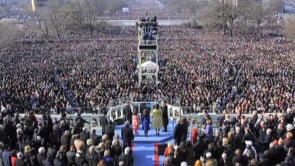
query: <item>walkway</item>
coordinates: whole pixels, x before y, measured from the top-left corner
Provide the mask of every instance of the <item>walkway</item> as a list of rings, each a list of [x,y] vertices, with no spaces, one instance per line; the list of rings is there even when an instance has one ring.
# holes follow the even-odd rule
[[[155,130],[153,129],[150,130],[148,138],[143,136],[143,131],[140,131],[138,136],[135,136],[135,140],[132,148],[134,153],[134,166],[138,166],[142,165],[147,166],[161,166],[164,161],[164,156],[158,155],[162,151],[158,151],[162,149],[161,146],[165,146],[166,147],[168,142],[173,142],[173,129],[175,124],[171,121],[168,127],[168,132],[166,133],[160,132],[160,136],[156,136]],[[120,135],[121,137],[121,128],[124,126],[117,126],[115,130],[115,133]]]

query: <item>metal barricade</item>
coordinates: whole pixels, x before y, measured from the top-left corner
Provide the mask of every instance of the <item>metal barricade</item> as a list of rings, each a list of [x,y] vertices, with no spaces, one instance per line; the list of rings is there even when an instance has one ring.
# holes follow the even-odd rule
[[[105,116],[101,114],[81,114],[81,117],[88,123],[84,123],[84,126],[90,130],[88,131],[91,131],[95,129],[97,133],[101,133],[102,130],[101,125],[99,122],[101,117]],[[53,121],[57,121],[60,120],[61,116],[60,114],[52,114],[51,117]],[[71,121],[75,120],[77,117],[77,115],[75,114],[70,114],[66,116],[67,119]],[[43,120],[42,119],[42,114],[35,114],[36,119],[39,121]],[[25,117],[25,114],[19,114],[20,119],[21,118]]]

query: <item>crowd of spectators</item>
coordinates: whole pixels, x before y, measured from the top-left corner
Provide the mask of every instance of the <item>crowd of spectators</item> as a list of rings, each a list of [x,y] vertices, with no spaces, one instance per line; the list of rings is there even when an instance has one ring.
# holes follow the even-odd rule
[[[287,113],[279,114],[275,113],[271,114],[267,117],[257,114],[257,110],[252,112],[251,117],[247,117],[242,114],[231,117],[226,111],[220,116],[219,120],[221,127],[213,129],[212,123],[212,119],[209,114],[205,114],[202,120],[203,125],[199,128],[194,128],[190,140],[187,140],[188,125],[186,119],[179,119],[174,131],[174,135],[175,143],[169,143],[164,152],[165,159],[164,166],[214,166],[291,166],[295,165],[295,112],[289,109],[288,108]]]
[[[131,147],[132,145],[133,137],[129,137],[130,131],[132,135],[132,130],[127,123],[122,130],[123,139],[120,139],[119,135],[115,135],[112,123],[108,123],[105,127],[104,132],[102,136],[98,136],[96,130],[91,131],[84,125],[85,121],[79,114],[74,121],[67,118],[67,114],[63,114],[59,119],[55,120],[51,118],[50,112],[45,112],[39,119],[32,111],[23,116],[18,115],[11,112],[1,113],[0,132],[0,165],[3,166],[133,166],[133,156]]]
[[[146,95],[156,98],[164,98],[170,104],[183,106],[185,113],[195,113],[204,110],[208,112],[223,112],[241,114],[255,112],[273,112],[285,114],[285,118],[273,116],[262,122],[252,118],[248,120],[243,116],[230,123],[221,123],[222,129],[218,136],[211,136],[210,120],[206,119],[205,132],[199,136],[196,144],[185,143],[186,149],[180,143],[179,147],[186,150],[191,148],[204,151],[195,152],[194,160],[199,159],[205,153],[204,159],[208,161],[212,156],[217,159],[231,160],[237,157],[243,160],[239,155],[247,145],[237,145],[235,137],[240,135],[238,141],[243,142],[250,139],[257,154],[265,152],[259,159],[271,159],[268,164],[277,163],[289,160],[294,156],[294,132],[290,131],[290,112],[294,112],[295,96],[295,65],[295,45],[281,38],[264,38],[258,41],[239,36],[229,38],[217,32],[209,32],[202,30],[171,26],[159,28],[160,32],[159,46],[160,72],[158,88],[146,86],[138,88],[136,71],[137,53],[136,27],[123,27],[107,34],[102,34],[92,38],[78,38],[42,41],[38,40],[28,40],[20,42],[10,48],[2,49],[0,53],[0,68],[1,134],[0,138],[3,143],[0,147],[3,162],[10,162],[4,156],[12,156],[18,160],[36,162],[40,150],[40,155],[50,162],[61,160],[68,164],[70,160],[66,154],[71,153],[77,157],[81,156],[74,145],[74,140],[78,134],[85,146],[82,151],[86,153],[100,153],[95,161],[111,155],[114,159],[111,143],[113,138],[104,138],[100,147],[96,141],[87,144],[87,139],[94,135],[82,127],[74,126],[72,131],[66,125],[66,120],[51,122],[46,114],[41,121],[37,122],[31,112],[35,112],[44,114],[48,113],[70,111],[77,107],[82,111],[98,112],[105,109],[117,99],[126,98],[132,101],[143,100]],[[241,164],[255,162],[258,157],[251,158],[247,157],[246,161],[233,162]],[[60,137],[74,138],[64,146]],[[233,147],[229,152],[224,154],[222,150],[226,149],[229,144]],[[17,115],[22,112],[27,112],[26,118],[21,118]],[[282,155],[275,163],[271,155],[278,156]],[[269,119],[276,119],[269,127]],[[232,153],[237,149],[241,150],[236,154]],[[85,131],[90,136],[84,138]],[[21,153],[10,152],[15,149]],[[131,152],[127,147],[126,154]],[[103,147],[103,152],[98,150]]]
[[[164,98],[171,104],[184,106],[186,112],[198,112],[205,108],[216,113],[225,109],[231,112],[251,112],[251,110],[257,110],[261,112],[281,112],[294,106],[294,44],[279,38],[266,38],[259,41],[250,40],[239,36],[228,38],[217,32],[207,32],[203,30],[189,29],[182,27],[160,27],[160,51],[159,55],[160,61],[160,72],[158,88],[146,86],[142,87],[137,87],[137,75],[136,71],[137,53],[136,27],[124,27],[109,35],[102,35],[89,39],[71,39],[55,41],[25,41],[13,47],[1,50],[1,84],[0,88],[1,92],[0,98],[2,107],[9,105],[15,111],[35,110],[37,112],[45,109],[57,112],[74,107],[81,107],[83,111],[96,111],[106,107],[118,99],[125,98],[129,100],[142,100],[145,95],[155,98]]]

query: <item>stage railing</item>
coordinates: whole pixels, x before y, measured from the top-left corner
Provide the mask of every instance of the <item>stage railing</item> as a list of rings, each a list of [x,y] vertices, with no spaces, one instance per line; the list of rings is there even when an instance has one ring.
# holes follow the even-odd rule
[[[102,127],[101,129],[100,118],[104,116],[105,115],[99,114],[81,114],[81,117],[87,122],[83,124],[91,131],[94,129],[95,129],[97,133],[101,133]],[[73,125],[73,123],[77,117],[77,114],[68,114],[66,117],[67,121],[68,119],[70,123],[70,125]],[[53,121],[57,121],[60,120],[61,116],[60,114],[52,114],[51,117]],[[35,114],[35,116],[39,122],[40,120],[41,122],[42,116],[41,114]],[[19,117],[22,118],[26,115],[24,114],[19,114]]]
[[[202,130],[203,124],[203,119],[205,115],[202,113],[194,113],[190,114],[184,113],[181,106],[176,106],[168,105],[168,113],[169,118],[173,125],[172,128],[174,128],[176,124],[177,119],[187,118],[189,125],[189,138],[193,128],[198,128],[198,130]],[[110,109],[107,115],[107,119],[112,121],[116,123],[118,121],[124,122],[125,117],[124,113],[124,109],[130,106],[131,110],[137,110],[148,109],[152,110],[153,106],[159,102],[132,102],[131,105],[124,104],[110,108]],[[86,121],[85,125],[91,132],[94,128],[97,133],[101,133],[102,130],[100,122],[100,118],[104,116],[103,114],[97,114],[85,113],[80,116]],[[210,117],[211,117],[214,130],[214,132],[220,128],[219,123],[219,118],[223,115],[214,113],[209,113]],[[68,114],[67,117],[73,127],[73,123],[77,117],[77,114]],[[52,114],[51,117],[53,121],[57,121],[61,118],[61,114]],[[257,115],[265,120],[271,113],[266,113]],[[36,118],[40,121],[43,115],[40,114],[35,114]],[[229,114],[230,118],[238,117],[238,114]],[[19,114],[20,118],[24,118],[25,114]],[[247,117],[251,117],[251,114],[242,114]],[[279,117],[282,114],[278,114]]]

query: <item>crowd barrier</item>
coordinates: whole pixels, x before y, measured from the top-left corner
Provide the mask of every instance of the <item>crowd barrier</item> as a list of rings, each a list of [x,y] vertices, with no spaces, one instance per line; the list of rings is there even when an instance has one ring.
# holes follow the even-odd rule
[[[100,122],[100,118],[104,116],[105,115],[99,114],[81,114],[81,117],[87,122],[83,125],[86,127],[91,131],[95,129],[97,131],[95,132],[101,133],[102,128],[99,122]],[[69,114],[68,113],[67,118],[70,122],[70,124],[74,124],[73,123],[77,117],[77,114]],[[58,121],[61,117],[61,115],[59,114],[52,114],[51,117],[53,121]],[[39,122],[40,120],[41,122],[42,116],[41,114],[35,114],[35,116]],[[22,118],[26,115],[24,114],[19,114],[19,117]]]
[[[153,105],[160,103],[155,101],[156,102],[133,102],[129,105],[127,104],[123,104],[115,106],[109,107],[107,114],[107,119],[112,121],[116,124],[124,124],[125,115],[124,111],[130,107],[131,111],[137,110],[140,115],[143,109],[149,109],[152,113]],[[180,106],[174,106],[168,104],[168,118],[172,121],[173,129],[176,124],[177,119],[185,118],[189,121],[190,125],[189,131],[192,131],[193,128],[201,128],[204,115],[203,113],[188,113]],[[85,125],[87,127],[91,130],[95,129],[99,133],[102,131],[101,126],[99,122],[101,117],[106,116],[102,114],[83,113],[81,116],[86,122]],[[212,118],[212,122],[214,130],[220,129],[219,123],[219,119],[221,116],[221,114],[213,113],[209,113],[210,117]],[[67,118],[74,122],[77,117],[77,114],[67,114]],[[59,120],[61,115],[59,114],[52,114],[51,116],[54,122],[55,121]],[[263,116],[264,119],[268,117],[270,113],[266,113],[264,114],[258,114],[258,116]],[[36,117],[39,121],[42,117],[42,114],[36,114]],[[237,114],[229,114],[230,117],[233,118],[237,116]],[[244,114],[247,118],[251,116],[251,114]],[[20,114],[20,119],[26,115],[24,114]],[[277,115],[280,116],[280,114]]]
[[[201,127],[202,123],[202,119],[205,115],[202,113],[189,113],[184,110],[182,106],[177,106],[167,104],[168,110],[168,118],[173,121],[176,121],[177,119],[184,118],[184,117],[190,121],[196,126]],[[125,115],[124,114],[124,109],[127,109],[128,105],[127,104],[123,104],[118,106],[112,107],[109,108],[109,119],[113,121],[115,121],[119,119],[124,119]],[[147,109],[151,111],[152,110],[154,105],[160,103],[158,102],[133,102],[130,104],[130,108],[132,111],[136,110],[140,114],[143,109]],[[214,113],[209,113],[209,114],[212,119],[213,127],[215,128],[219,128],[219,119],[221,115],[222,114]],[[263,114],[258,114],[259,116],[263,116],[264,119],[269,116],[270,113],[265,113]],[[232,118],[237,116],[237,114],[230,114],[228,115]],[[251,116],[251,114],[244,114],[247,118]]]

